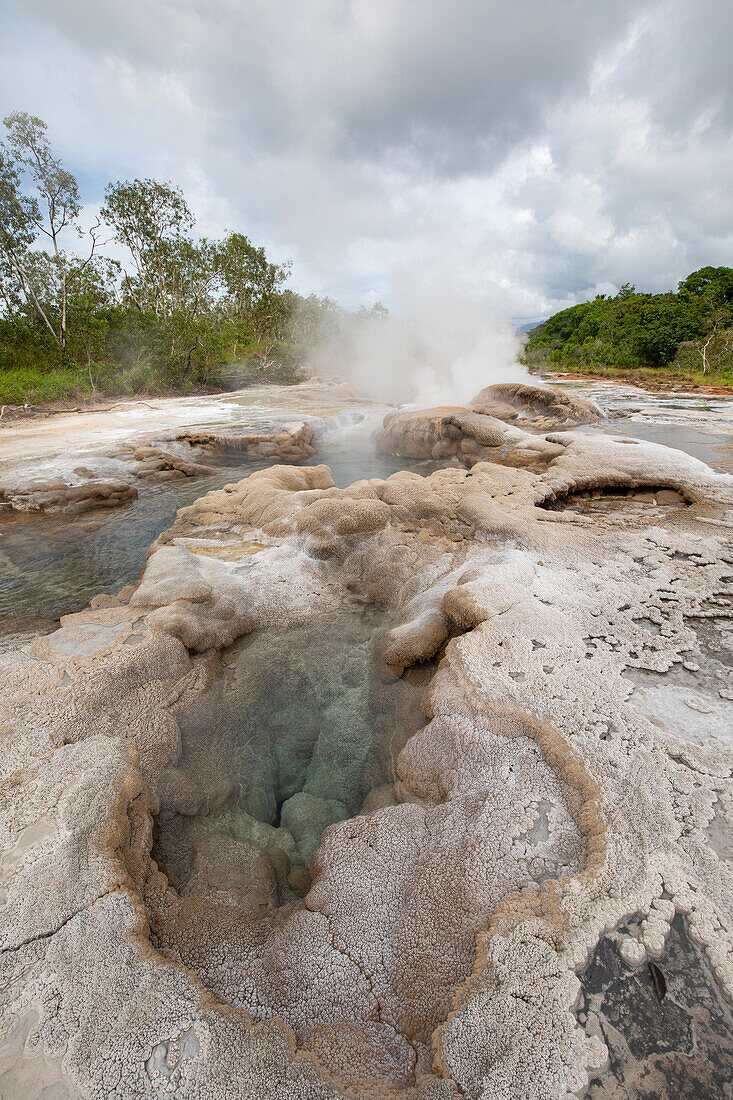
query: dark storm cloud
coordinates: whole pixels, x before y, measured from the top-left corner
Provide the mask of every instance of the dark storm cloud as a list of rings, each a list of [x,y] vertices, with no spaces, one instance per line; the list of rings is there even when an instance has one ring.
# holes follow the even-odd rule
[[[585,294],[630,280],[651,288],[667,286],[696,265],[730,261],[733,194],[731,130],[733,88],[727,54],[732,30],[730,0],[644,2],[571,0],[516,0],[512,4],[470,0],[177,0],[133,0],[102,4],[87,0],[27,0],[15,5],[0,88],[8,109],[25,106],[45,116],[77,171],[92,175],[157,173],[183,183],[209,232],[236,221],[282,254],[294,255],[301,287],[355,299],[367,287],[385,289],[390,271],[424,250],[432,234],[474,257],[478,277],[500,283],[509,309],[524,316],[538,315]]]

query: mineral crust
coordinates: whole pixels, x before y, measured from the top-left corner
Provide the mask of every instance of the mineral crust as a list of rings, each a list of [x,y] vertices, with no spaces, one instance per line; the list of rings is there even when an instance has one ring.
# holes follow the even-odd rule
[[[659,445],[566,432],[536,436],[544,461],[528,468],[479,460],[421,477],[405,472],[337,489],[326,467],[275,466],[200,498],[155,542],[140,584],[110,605],[67,616],[51,634],[19,629],[2,655],[0,883],[3,901],[0,1093],[9,1096],[331,1099],[343,1097],[437,1100],[566,1097],[603,1066],[607,1049],[572,1013],[580,988],[577,973],[605,933],[638,914],[638,946],[624,945],[629,964],[658,953],[677,912],[727,995],[733,994],[733,875],[724,837],[732,806],[729,672],[733,573],[733,479]],[[268,826],[254,820],[247,836],[205,829],[212,810],[181,774],[181,728],[214,683],[224,647],[244,636],[314,623],[357,599],[390,610],[396,621],[382,645],[384,682],[430,660],[437,666],[423,698],[424,723],[403,743],[394,783],[369,795],[358,814],[328,825],[288,904],[275,903],[302,818],[333,811],[324,790]],[[192,871],[176,888],[151,856],[156,821],[167,814],[189,815],[203,830]],[[482,447],[502,449],[515,428],[441,412]]]

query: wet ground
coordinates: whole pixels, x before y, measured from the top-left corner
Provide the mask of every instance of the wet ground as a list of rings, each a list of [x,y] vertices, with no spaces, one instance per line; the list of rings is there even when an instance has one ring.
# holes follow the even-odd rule
[[[584,427],[583,431],[602,431],[608,434],[642,439],[679,449],[705,462],[716,470],[733,474],[733,398],[693,394],[648,392],[622,382],[563,380],[547,375],[543,381],[596,401],[609,415],[600,425]]]
[[[616,942],[621,933],[634,930],[628,924],[602,939],[581,976],[582,992],[576,1015],[587,1032],[601,1037],[609,1051],[609,1067],[592,1078],[584,1095],[589,1100],[728,1100],[733,1096],[733,1010],[723,996],[700,948],[689,938],[683,918],[679,916],[673,922],[662,958],[631,970],[619,958]]]

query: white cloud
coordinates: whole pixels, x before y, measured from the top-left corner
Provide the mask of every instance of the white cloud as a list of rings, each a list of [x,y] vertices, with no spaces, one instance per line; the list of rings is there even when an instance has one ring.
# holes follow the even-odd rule
[[[375,296],[398,306],[404,270],[430,270],[431,276],[450,281],[459,255],[475,284],[515,317],[535,318],[593,292],[629,281],[648,289],[663,289],[702,263],[730,263],[733,219],[733,91],[728,58],[732,12],[728,0],[669,0],[577,5],[573,0],[515,0],[512,6],[483,0],[313,0],[308,5],[289,0],[128,0],[124,5],[75,0],[59,5],[52,0],[7,1],[6,34],[0,66],[0,98],[6,110],[27,109],[46,119],[55,143],[80,179],[90,206],[99,201],[107,179],[151,175],[180,183],[208,236],[235,225],[263,243],[277,259],[294,259],[293,287],[304,292],[327,293],[355,307]]]

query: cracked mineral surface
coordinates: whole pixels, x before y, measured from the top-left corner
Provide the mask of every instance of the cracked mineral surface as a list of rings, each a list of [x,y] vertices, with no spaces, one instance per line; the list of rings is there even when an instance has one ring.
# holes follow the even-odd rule
[[[438,1100],[638,1095],[670,1072],[683,1096],[690,1046],[703,1038],[728,1088],[731,1047],[719,1038],[733,984],[730,627],[733,610],[733,478],[663,446],[571,431],[531,433],[483,412],[440,414],[438,436],[467,457],[426,477],[406,471],[336,489],[327,466],[274,466],[199,498],[154,542],[140,583],[50,627],[28,620],[16,624],[0,652],[2,983],[0,1094],[9,1097],[339,1098]],[[659,1027],[634,1032],[637,1002],[672,1014],[669,1043]],[[680,992],[678,957],[691,960],[700,996],[692,1007]]]

